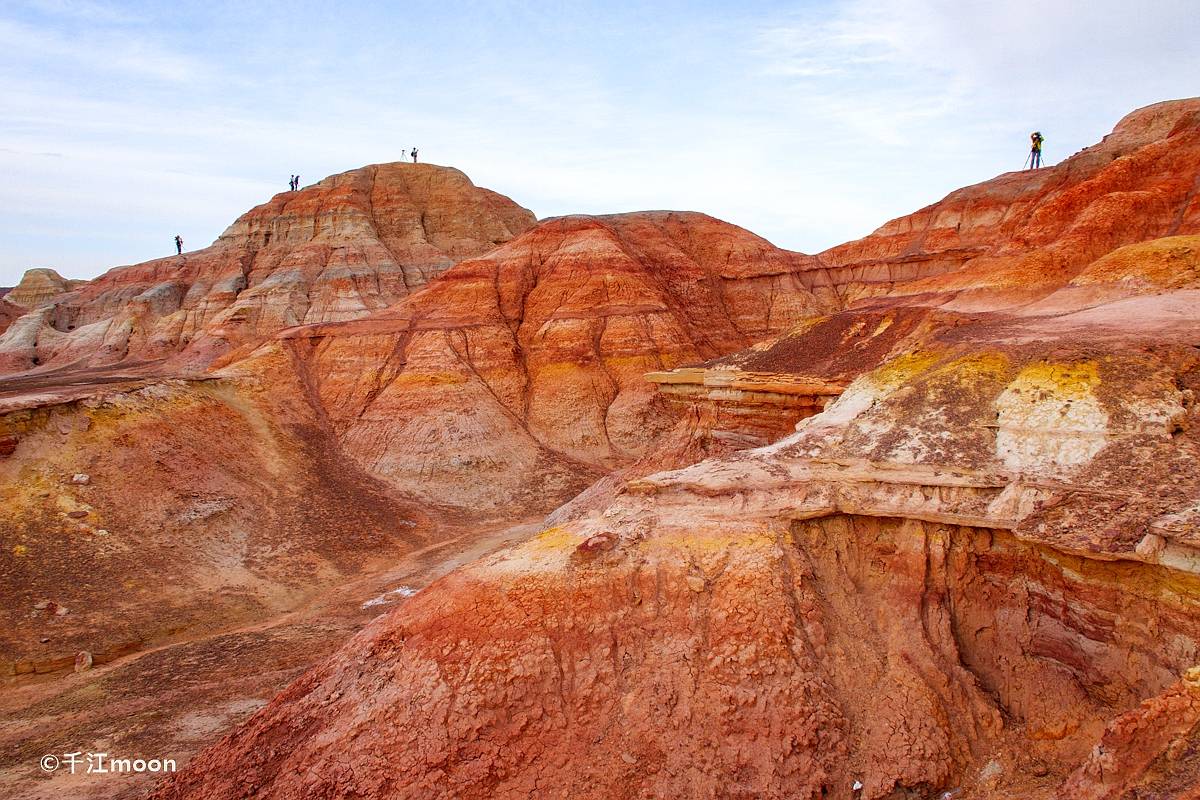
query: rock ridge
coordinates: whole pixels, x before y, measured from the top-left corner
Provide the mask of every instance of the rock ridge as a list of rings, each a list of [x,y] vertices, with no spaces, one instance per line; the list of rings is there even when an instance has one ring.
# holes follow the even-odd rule
[[[0,371],[107,365],[140,361],[166,361],[165,371],[201,370],[232,349],[261,341],[282,328],[308,322],[351,319],[384,307],[418,289],[457,261],[483,253],[533,225],[534,215],[500,194],[477,187],[457,169],[425,164],[392,163],[371,166],[332,176],[298,191],[281,193],[238,218],[209,248],[111,270],[77,290],[32,312],[0,337]]]

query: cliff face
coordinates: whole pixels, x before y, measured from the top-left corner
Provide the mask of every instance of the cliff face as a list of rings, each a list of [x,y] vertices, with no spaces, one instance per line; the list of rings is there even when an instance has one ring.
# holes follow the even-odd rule
[[[290,363],[347,454],[370,474],[434,503],[491,514],[526,509],[548,511],[612,468],[642,457],[674,422],[643,374],[729,353],[818,311],[818,304],[797,278],[805,257],[783,251],[747,231],[700,214],[649,212],[602,217],[569,217],[547,221],[483,257],[459,263],[426,290],[386,310],[357,321],[301,327],[283,332],[277,341],[227,368],[222,374],[254,375],[265,364]]]
[[[282,193],[237,219],[209,248],[112,270],[67,296],[39,307],[0,337],[0,371],[14,372],[39,367],[89,366],[168,360],[167,369],[197,371],[234,347],[260,341],[283,328],[299,324],[352,319],[387,306],[414,291],[458,261],[484,253],[532,226],[535,216],[507,198],[476,186],[458,170],[430,165],[396,163],[371,166],[336,175],[296,192]]]
[[[376,622],[158,790],[159,798],[292,797],[712,797],[897,798],[901,797],[1094,798],[1191,796],[1200,781],[1200,466],[1200,284],[1197,279],[1200,101],[1188,100],[1135,111],[1105,141],[1054,168],[983,183],[804,265],[798,279],[840,310],[824,315],[808,295],[807,318],[756,345],[684,370],[654,363],[652,379],[688,437],[772,440],[771,424],[797,427],[780,439],[664,471],[656,451],[560,513],[538,537],[447,576]],[[493,295],[504,299],[503,270],[487,271],[486,260],[458,268]],[[547,361],[572,363],[562,387],[600,350],[583,348]],[[491,326],[529,317],[500,301]],[[571,451],[603,462],[610,452],[568,440]],[[768,336],[771,324],[745,324],[746,336]],[[401,313],[400,330],[425,329]]]

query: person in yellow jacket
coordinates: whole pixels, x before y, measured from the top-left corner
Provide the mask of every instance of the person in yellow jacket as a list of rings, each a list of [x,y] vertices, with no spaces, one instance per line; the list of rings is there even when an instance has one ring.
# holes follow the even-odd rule
[[[1039,168],[1042,164],[1042,146],[1045,139],[1040,132],[1035,131],[1031,135],[1031,150],[1029,159],[1030,169],[1034,169]]]

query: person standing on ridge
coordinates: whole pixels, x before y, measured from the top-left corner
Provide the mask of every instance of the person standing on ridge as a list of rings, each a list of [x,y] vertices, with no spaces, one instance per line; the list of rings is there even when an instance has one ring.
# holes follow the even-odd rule
[[[289,175],[289,191],[295,191],[295,187],[296,183],[295,179],[296,175]]]
[[[417,163],[418,157],[418,151],[415,146],[411,151],[411,156],[413,164]]]
[[[1042,166],[1042,146],[1045,139],[1040,132],[1035,131],[1031,135],[1031,150],[1029,158],[1030,169],[1036,169]]]
[[[177,235],[174,237],[177,250],[177,254],[180,255],[182,254],[182,249],[183,241],[181,235]]]

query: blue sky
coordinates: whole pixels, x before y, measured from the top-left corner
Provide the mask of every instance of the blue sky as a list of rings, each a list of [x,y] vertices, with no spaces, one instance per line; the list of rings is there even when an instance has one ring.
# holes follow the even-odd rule
[[[178,232],[192,249],[210,243],[237,215],[286,187],[288,175],[299,171],[303,183],[365,164],[399,159],[403,149],[419,145],[423,160],[460,167],[478,184],[503,192],[542,216],[665,208],[701,210],[742,225],[785,247],[812,252],[861,235],[954,189],[1021,166],[1030,129],[1045,132],[1047,160],[1055,161],[1097,140],[1134,107],[1200,92],[1200,18],[1193,0],[1037,2],[946,0],[842,0],[838,2],[477,2],[106,3],[99,0],[8,0],[0,9],[0,283],[11,286],[26,267],[51,266],[74,278],[168,253]]]

